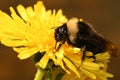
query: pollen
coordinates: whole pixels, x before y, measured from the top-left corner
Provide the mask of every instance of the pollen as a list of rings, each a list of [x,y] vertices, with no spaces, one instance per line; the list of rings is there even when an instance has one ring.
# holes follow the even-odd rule
[[[83,22],[83,19],[81,18],[78,20],[81,22]]]

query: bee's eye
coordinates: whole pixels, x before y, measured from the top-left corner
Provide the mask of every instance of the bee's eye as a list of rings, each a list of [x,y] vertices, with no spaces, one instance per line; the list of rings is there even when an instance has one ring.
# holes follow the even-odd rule
[[[67,31],[67,30],[65,26],[60,26],[62,27],[58,27],[55,31],[55,40],[59,42],[60,41],[62,41],[65,37],[66,39]]]
[[[59,33],[63,34],[64,30],[64,28],[59,28]]]
[[[60,27],[58,32],[63,35],[64,35],[68,32],[67,31],[66,27]]]
[[[59,42],[59,40],[60,42],[63,36],[63,30],[59,28],[57,28],[55,32],[55,40]]]

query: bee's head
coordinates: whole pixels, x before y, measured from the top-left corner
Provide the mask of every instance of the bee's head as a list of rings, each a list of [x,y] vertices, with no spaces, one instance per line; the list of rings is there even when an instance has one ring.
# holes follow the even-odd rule
[[[67,28],[66,24],[65,24],[61,26],[56,29],[55,30],[54,36],[56,41],[59,42],[65,40],[67,37]]]
[[[64,44],[67,39],[68,35],[67,32],[67,28],[66,24],[63,24],[63,25],[55,29],[54,37],[56,41],[55,47],[56,49],[56,51],[60,49],[58,48],[60,48],[62,44]],[[59,42],[59,45],[57,47],[57,43]]]

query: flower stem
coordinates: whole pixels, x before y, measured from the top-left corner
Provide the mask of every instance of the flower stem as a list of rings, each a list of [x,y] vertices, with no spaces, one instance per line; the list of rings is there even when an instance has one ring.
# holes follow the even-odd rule
[[[43,77],[46,71],[41,68],[37,68],[37,72],[35,76],[34,80],[42,80]]]

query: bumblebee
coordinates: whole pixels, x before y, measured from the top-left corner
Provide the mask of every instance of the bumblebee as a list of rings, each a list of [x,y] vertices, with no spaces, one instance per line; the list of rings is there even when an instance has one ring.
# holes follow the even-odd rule
[[[79,20],[78,18],[72,18],[69,20],[61,26],[60,26],[56,28],[54,33],[54,37],[56,41],[56,42],[55,47],[57,52],[62,45],[63,44],[66,42],[70,45],[72,45],[74,47],[80,48],[84,48],[85,51],[91,51],[94,55],[98,53],[102,53],[107,51],[111,51],[109,52],[112,53],[117,50],[116,49],[116,48],[114,44],[107,39],[105,39],[102,35],[97,32],[96,31],[90,24],[82,20],[83,19]],[[57,44],[59,45],[57,46],[56,46]],[[59,44],[57,43],[59,42]]]

